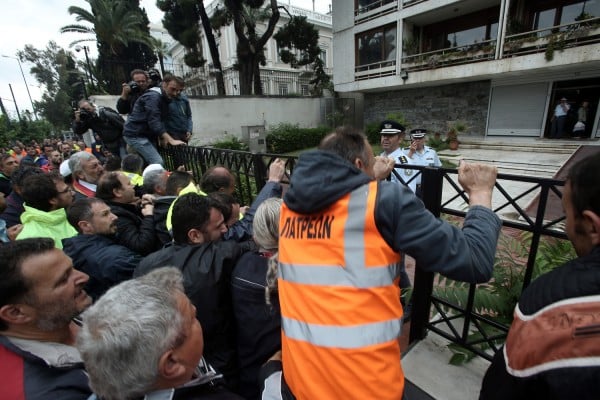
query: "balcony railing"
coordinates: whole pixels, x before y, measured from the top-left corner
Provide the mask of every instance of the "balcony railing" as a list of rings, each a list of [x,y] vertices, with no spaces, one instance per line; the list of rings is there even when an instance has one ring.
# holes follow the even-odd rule
[[[489,40],[467,45],[459,46],[406,56],[402,58],[402,69],[409,71],[418,71],[476,62],[487,61],[495,58],[496,40]]]
[[[531,54],[550,51],[561,50],[566,48],[598,43],[600,43],[600,17],[596,17],[581,21],[551,27],[542,29],[529,31],[506,36],[503,51],[503,56],[515,56]]]
[[[358,6],[355,10],[355,22],[365,22],[374,18],[397,10],[398,8],[398,0],[375,0],[365,6]]]
[[[355,67],[355,79],[358,80],[369,79],[379,77],[388,76],[396,74],[396,60],[390,60],[388,61],[384,61],[373,63],[361,65]]]

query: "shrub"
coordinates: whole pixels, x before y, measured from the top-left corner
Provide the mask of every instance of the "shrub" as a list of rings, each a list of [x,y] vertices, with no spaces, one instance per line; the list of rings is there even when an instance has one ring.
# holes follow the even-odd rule
[[[281,123],[270,127],[266,137],[267,145],[267,149],[268,153],[281,154],[312,147],[318,146],[324,136],[331,132],[331,128],[324,126],[313,128],[300,128],[298,124]]]
[[[211,147],[222,149],[238,150],[243,151],[248,151],[248,145],[245,143],[240,141],[237,137],[234,136],[230,138],[225,138],[221,141],[210,144],[210,148]]]

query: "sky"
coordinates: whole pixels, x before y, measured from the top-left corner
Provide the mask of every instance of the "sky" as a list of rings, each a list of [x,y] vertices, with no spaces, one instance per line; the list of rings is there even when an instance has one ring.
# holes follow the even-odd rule
[[[16,118],[15,105],[9,86],[11,85],[17,105],[21,114],[26,110],[32,110],[32,106],[26,88],[28,88],[33,101],[41,99],[42,90],[33,76],[28,73],[32,65],[21,63],[24,74],[22,76],[16,56],[17,51],[22,50],[26,44],[30,44],[39,49],[45,49],[48,42],[52,40],[64,48],[69,48],[69,44],[84,35],[72,34],[61,34],[59,30],[61,26],[76,23],[75,18],[69,14],[67,10],[71,6],[78,6],[89,10],[89,4],[83,0],[21,0],[13,3],[10,7],[4,7],[0,17],[0,24],[2,31],[0,38],[0,91],[0,97],[5,107],[11,116]],[[315,11],[323,13],[328,12],[331,0],[279,0],[280,6],[289,4],[312,10],[314,1]],[[155,5],[155,0],[140,0],[141,7],[146,9],[150,22],[159,23],[162,17],[162,13]],[[75,53],[75,57],[84,60],[83,52]],[[90,43],[88,47],[94,47],[94,43]]]

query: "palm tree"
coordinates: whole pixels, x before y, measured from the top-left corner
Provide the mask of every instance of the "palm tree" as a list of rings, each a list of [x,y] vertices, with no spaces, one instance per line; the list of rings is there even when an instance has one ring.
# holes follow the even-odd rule
[[[75,6],[70,6],[67,11],[76,17],[77,24],[72,24],[64,26],[60,29],[61,33],[74,32],[87,35],[87,37],[72,41],[71,46],[83,42],[96,41],[99,54],[98,64],[105,64],[102,69],[104,81],[108,84],[110,90],[119,90],[121,83],[121,77],[128,76],[130,65],[119,63],[129,44],[139,44],[152,47],[151,38],[144,26],[144,19],[141,12],[135,12],[125,0],[85,0],[90,6],[90,10]]]

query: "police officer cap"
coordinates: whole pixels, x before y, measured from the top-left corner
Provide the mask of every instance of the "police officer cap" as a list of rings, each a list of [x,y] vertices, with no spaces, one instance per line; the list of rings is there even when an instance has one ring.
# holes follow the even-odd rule
[[[390,120],[386,120],[381,123],[380,129],[380,134],[383,135],[394,135],[402,133],[406,130],[405,129],[402,125],[395,121]]]
[[[411,138],[416,139],[420,139],[424,137],[427,133],[427,131],[426,129],[418,128],[416,129],[414,129],[410,131]]]

